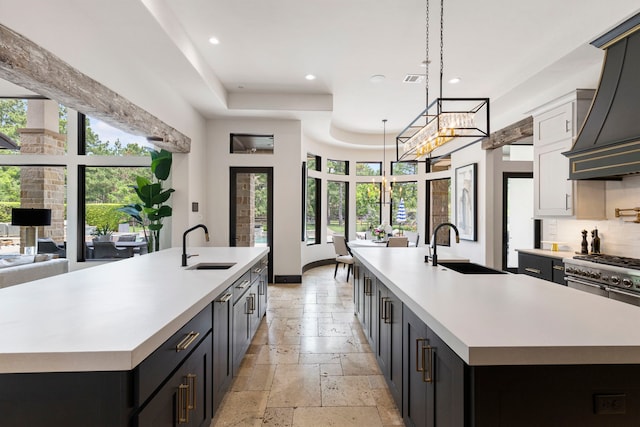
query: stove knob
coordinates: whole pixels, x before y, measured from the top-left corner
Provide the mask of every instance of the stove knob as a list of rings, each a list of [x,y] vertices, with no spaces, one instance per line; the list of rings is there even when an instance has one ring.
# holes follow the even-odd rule
[[[626,278],[622,280],[622,283],[623,287],[627,288],[631,288],[633,284],[632,280],[627,278]]]
[[[576,273],[576,269],[573,268],[573,267],[569,267],[565,269],[566,273],[571,274],[572,274]]]
[[[607,282],[609,281],[609,277],[607,276],[602,276],[601,279],[602,281]]]
[[[601,277],[601,273],[599,272],[595,272],[591,274],[591,277],[596,279],[600,279]]]
[[[617,276],[611,276],[611,282],[614,284],[618,284],[620,281],[619,277]]]

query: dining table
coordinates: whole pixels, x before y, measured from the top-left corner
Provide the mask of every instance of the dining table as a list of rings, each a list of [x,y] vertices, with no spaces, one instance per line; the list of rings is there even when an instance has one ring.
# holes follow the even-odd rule
[[[351,240],[346,243],[350,248],[363,247],[387,247],[387,240],[381,240],[359,239]],[[414,247],[416,246],[415,242],[409,241],[408,244],[409,247]]]
[[[117,249],[128,249],[130,258],[134,256],[134,249],[139,248],[139,254],[147,254],[147,241],[113,241],[113,242]],[[93,248],[93,242],[94,241],[90,240],[85,242],[88,248]]]

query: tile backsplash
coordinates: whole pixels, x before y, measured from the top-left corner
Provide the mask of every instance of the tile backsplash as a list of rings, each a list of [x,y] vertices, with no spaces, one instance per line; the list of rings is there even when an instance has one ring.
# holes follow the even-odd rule
[[[606,183],[606,211],[607,219],[598,221],[592,220],[580,220],[565,218],[542,218],[542,240],[565,242],[559,249],[579,252],[582,239],[581,230],[589,231],[587,238],[590,246],[591,242],[591,230],[597,228],[601,243],[601,252],[609,254],[636,258],[640,258],[640,223],[628,222],[635,219],[634,216],[615,218],[615,208],[626,209],[640,207],[640,175],[626,177],[621,181],[610,181]]]

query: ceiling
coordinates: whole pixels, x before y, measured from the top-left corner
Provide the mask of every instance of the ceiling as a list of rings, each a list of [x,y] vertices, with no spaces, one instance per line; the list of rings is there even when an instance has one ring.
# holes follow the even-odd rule
[[[52,3],[39,0],[0,0],[0,23],[20,33],[62,58],[66,62],[170,123],[171,119],[153,111],[163,99],[178,99],[207,118],[228,117],[300,118],[306,138],[337,145],[368,146],[378,143],[383,119],[387,119],[387,134],[397,134],[425,108],[425,85],[402,83],[406,74],[424,74],[426,18],[424,0],[109,0],[60,0]],[[604,53],[588,44],[592,39],[639,11],[637,0],[617,0],[603,5],[602,0],[472,1],[447,0],[445,4],[443,97],[489,97],[491,101],[491,129],[496,130],[523,118],[529,110],[576,88],[595,88]],[[439,2],[431,0],[430,41],[430,100],[438,95],[439,49]],[[1,96],[30,94],[25,90],[3,81],[0,86]],[[447,83],[452,76],[463,79],[456,85]],[[213,35],[221,41],[217,46],[208,42]],[[384,75],[384,80],[371,82],[373,75]],[[305,80],[307,73],[318,77],[314,80]]]

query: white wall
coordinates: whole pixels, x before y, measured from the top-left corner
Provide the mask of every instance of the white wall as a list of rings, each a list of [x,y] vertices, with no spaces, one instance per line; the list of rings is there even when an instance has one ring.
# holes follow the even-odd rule
[[[211,235],[211,246],[228,246],[229,238],[229,215],[230,167],[273,167],[274,204],[273,267],[274,275],[300,275],[302,270],[300,244],[301,226],[302,183],[301,176],[301,125],[299,121],[289,120],[260,120],[248,119],[222,119],[208,121],[206,148],[201,154],[205,170],[194,178],[201,181],[207,203],[202,215]],[[229,154],[230,133],[274,134],[274,154]],[[192,153],[190,157],[198,154]]]

